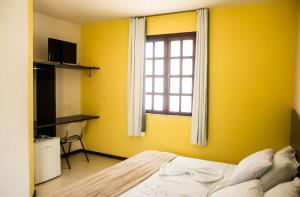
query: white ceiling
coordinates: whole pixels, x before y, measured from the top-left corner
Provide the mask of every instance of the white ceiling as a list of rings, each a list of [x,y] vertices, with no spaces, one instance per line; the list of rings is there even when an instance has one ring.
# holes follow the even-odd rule
[[[89,23],[133,16],[143,16],[167,13],[183,11],[196,9],[204,7],[211,7],[236,4],[254,2],[263,0],[34,0],[34,11],[62,19],[79,24]]]

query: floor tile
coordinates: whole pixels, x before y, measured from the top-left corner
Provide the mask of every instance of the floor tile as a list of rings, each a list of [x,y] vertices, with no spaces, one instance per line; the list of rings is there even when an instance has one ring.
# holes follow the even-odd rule
[[[88,163],[83,153],[77,153],[70,156],[69,160],[71,167],[69,170],[65,159],[63,157],[61,161],[62,167],[62,175],[58,177],[43,183],[36,185],[37,197],[48,197],[55,192],[65,187],[70,184],[74,183],[101,170],[112,166],[120,162],[120,160],[113,159],[95,155],[88,155],[90,161]]]

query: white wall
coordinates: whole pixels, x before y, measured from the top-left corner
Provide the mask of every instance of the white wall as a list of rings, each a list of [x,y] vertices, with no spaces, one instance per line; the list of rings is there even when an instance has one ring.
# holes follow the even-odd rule
[[[297,58],[297,62],[296,79],[296,83],[295,100],[295,107],[296,111],[300,114],[300,6],[299,9],[299,13],[298,30],[298,43]]]
[[[25,197],[29,195],[29,138],[28,87],[28,64],[29,60],[28,53],[28,1],[12,0],[0,0],[0,24],[1,28],[0,45],[0,63],[1,67],[0,76],[0,148],[1,161],[0,170],[0,196],[11,197]]]
[[[75,43],[77,44],[77,62],[80,63],[80,53],[81,29],[80,25],[75,24],[59,19],[34,12],[33,43],[33,56],[35,60],[48,61],[48,38],[54,38]],[[81,113],[80,103],[81,91],[81,72],[77,70],[65,69],[56,69],[56,116],[59,117],[72,115],[76,115]],[[67,124],[61,126],[57,126],[57,136],[64,136],[65,134]],[[74,144],[72,150],[77,149],[79,144]]]

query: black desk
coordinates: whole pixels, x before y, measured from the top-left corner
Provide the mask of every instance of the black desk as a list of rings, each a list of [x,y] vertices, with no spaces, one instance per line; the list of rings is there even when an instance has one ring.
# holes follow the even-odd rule
[[[64,124],[74,122],[78,122],[88,120],[95,119],[99,118],[99,116],[85,115],[76,115],[74,116],[70,116],[66,117],[56,118],[55,121],[48,123],[50,122],[45,123],[41,122],[34,122],[34,128],[36,129],[49,127]]]

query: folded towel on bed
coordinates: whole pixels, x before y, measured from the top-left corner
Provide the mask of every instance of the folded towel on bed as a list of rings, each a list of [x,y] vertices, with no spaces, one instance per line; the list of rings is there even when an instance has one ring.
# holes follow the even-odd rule
[[[177,176],[181,175],[186,174],[190,175],[194,180],[203,183],[211,183],[221,179],[222,177],[223,179],[223,172],[214,168],[208,167],[200,167],[196,169],[189,168],[184,165],[172,163],[167,163],[162,165],[159,171],[159,175],[162,176]]]

